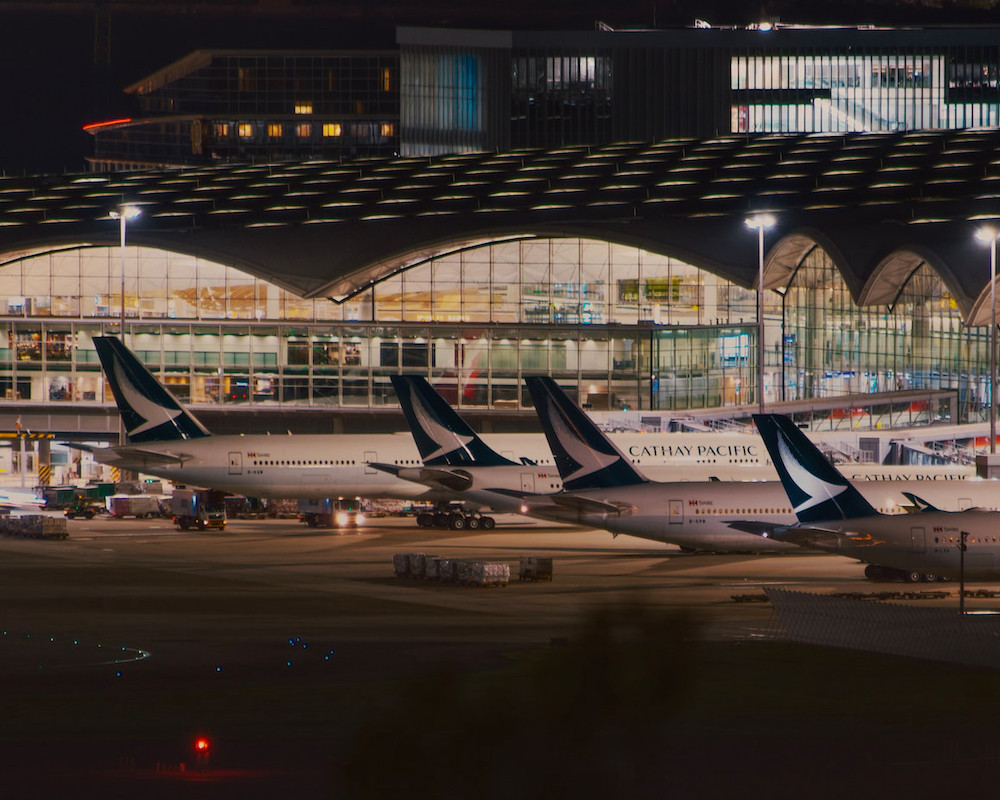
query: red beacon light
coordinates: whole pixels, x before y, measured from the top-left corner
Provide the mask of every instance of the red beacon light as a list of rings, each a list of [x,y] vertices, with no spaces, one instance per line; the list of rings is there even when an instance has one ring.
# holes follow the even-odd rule
[[[210,748],[210,743],[208,739],[204,737],[198,737],[194,743],[194,748],[197,754],[206,756]]]

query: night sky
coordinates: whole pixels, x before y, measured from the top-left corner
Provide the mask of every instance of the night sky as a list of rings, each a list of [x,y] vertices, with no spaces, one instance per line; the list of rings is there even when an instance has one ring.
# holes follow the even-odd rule
[[[508,0],[500,4],[451,0],[314,0],[296,4],[257,0],[257,12],[223,16],[218,9],[226,0],[176,3],[177,11],[161,0],[123,0],[112,4],[109,64],[95,63],[93,4],[36,0],[32,4],[0,1],[0,29],[2,33],[0,95],[0,171],[7,175],[46,172],[84,172],[84,157],[91,152],[91,137],[81,131],[83,124],[135,113],[123,87],[198,48],[339,48],[394,47],[396,24],[461,27],[592,29],[597,19],[615,27],[689,26],[697,16],[714,24],[743,24],[766,16],[788,22],[859,24],[865,23],[1000,24],[999,0],[937,0],[928,7],[919,2],[882,2],[878,0],[845,0],[835,5],[796,1],[737,2],[733,0],[618,0],[614,3],[585,0],[551,0],[545,3]]]

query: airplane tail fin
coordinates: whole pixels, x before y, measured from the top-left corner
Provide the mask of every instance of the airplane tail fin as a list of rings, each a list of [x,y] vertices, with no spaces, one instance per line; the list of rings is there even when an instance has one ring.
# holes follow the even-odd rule
[[[153,375],[117,337],[105,336],[93,339],[103,370],[113,392],[130,443],[198,438],[210,435],[208,431]]]
[[[870,504],[828,460],[798,427],[787,416],[774,414],[755,414],[753,418],[771,457],[786,493],[800,522],[809,523],[827,520],[874,516],[879,514]]]
[[[640,484],[649,482],[597,427],[578,406],[569,399],[552,378],[544,376],[532,376],[525,379],[566,491]]]
[[[419,376],[401,375],[391,375],[390,378],[424,464],[428,466],[503,466],[516,464],[489,447],[425,379]]]

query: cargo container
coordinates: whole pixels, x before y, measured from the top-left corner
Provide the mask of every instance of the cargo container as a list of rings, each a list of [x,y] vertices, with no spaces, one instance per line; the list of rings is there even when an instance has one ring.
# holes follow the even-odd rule
[[[112,495],[106,498],[106,507],[112,518],[134,517],[138,519],[162,515],[157,496],[145,494],[138,495]]]

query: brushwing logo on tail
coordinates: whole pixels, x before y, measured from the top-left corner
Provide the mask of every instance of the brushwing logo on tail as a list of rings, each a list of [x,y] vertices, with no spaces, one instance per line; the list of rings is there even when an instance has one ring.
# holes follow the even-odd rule
[[[599,471],[615,463],[620,457],[616,454],[609,454],[598,451],[581,439],[559,406],[549,397],[547,401],[549,418],[554,432],[567,457],[579,467],[564,478],[564,483],[575,481]]]
[[[444,456],[458,449],[467,449],[467,445],[474,440],[472,436],[461,436],[441,423],[423,404],[417,392],[410,386],[410,393],[411,405],[414,415],[425,434],[437,445],[438,449],[422,458],[425,463]]]
[[[171,409],[163,406],[150,399],[138,389],[124,371],[117,357],[113,363],[115,378],[127,403],[136,414],[144,419],[144,423],[128,431],[130,437],[154,429],[167,422],[172,422],[183,413],[181,408]]]
[[[793,508],[797,514],[832,499],[846,490],[847,486],[832,484],[817,477],[798,461],[790,450],[784,435],[779,429],[776,442],[780,458],[784,467],[792,481],[799,490],[808,495],[806,500]]]

